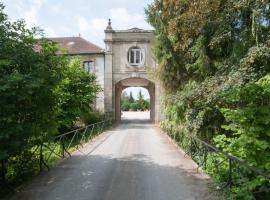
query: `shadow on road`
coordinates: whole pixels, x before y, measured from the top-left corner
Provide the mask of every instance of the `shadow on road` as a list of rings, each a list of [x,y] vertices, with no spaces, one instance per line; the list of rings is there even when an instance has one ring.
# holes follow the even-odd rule
[[[8,199],[15,200],[121,200],[126,200],[130,199],[137,200],[218,200],[214,192],[210,192],[208,186],[210,182],[209,177],[197,172],[195,163],[178,150],[165,135],[158,131],[148,119],[143,119],[139,113],[134,113],[141,118],[127,118],[123,120],[121,124],[115,127],[81,149],[73,153],[71,157],[62,161],[48,172],[45,172],[36,177],[30,182],[20,188],[20,192]]]
[[[207,191],[207,179],[200,176],[192,169],[188,170],[184,167],[178,166],[161,165],[152,161],[150,158],[142,154],[135,154],[131,156],[120,158],[115,158],[108,156],[93,155],[85,156],[76,155],[63,162],[58,166],[54,168],[49,172],[41,175],[34,180],[19,193],[11,199],[30,200],[49,200],[53,199],[62,200],[72,200],[76,199],[85,200],[99,199],[122,200],[130,199],[147,200],[163,200],[167,199],[174,200],[206,200],[214,199],[212,195]]]

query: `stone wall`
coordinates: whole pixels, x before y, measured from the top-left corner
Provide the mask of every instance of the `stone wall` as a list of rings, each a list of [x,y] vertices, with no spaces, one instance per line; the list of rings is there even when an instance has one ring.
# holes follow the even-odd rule
[[[153,41],[154,36],[152,31],[147,31],[139,29],[131,29],[129,30],[119,31],[109,30],[105,30],[106,35],[105,40],[106,47],[105,60],[105,112],[112,117],[117,120],[119,120],[119,109],[120,104],[119,95],[121,95],[122,89],[127,87],[138,86],[144,87],[148,89],[152,100],[151,106],[153,111],[152,116],[152,121],[158,123],[160,116],[159,109],[160,103],[160,98],[159,87],[158,85],[151,75],[150,71],[156,69],[156,64],[151,50],[151,46]],[[138,47],[142,50],[143,56],[143,64],[140,66],[131,66],[128,61],[128,52],[131,47]],[[142,82],[138,82],[138,85],[132,85],[135,83],[131,81],[125,81],[125,84],[131,83],[128,85],[123,85],[122,81],[129,79],[131,80],[135,78],[141,78]],[[148,84],[152,83],[150,85],[140,85],[144,80],[148,80]]]

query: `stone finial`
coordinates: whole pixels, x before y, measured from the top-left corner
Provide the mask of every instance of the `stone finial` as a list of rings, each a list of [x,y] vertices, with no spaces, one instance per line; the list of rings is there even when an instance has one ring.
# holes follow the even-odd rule
[[[108,26],[107,24],[106,30],[112,30],[111,21],[111,19],[108,20]]]

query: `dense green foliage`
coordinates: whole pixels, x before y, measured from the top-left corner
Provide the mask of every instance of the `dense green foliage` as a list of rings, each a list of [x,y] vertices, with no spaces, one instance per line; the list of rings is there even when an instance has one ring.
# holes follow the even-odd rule
[[[59,98],[55,92],[55,88],[59,85],[63,76],[63,71],[67,61],[60,56],[56,56],[57,48],[51,43],[45,40],[40,40],[38,49],[33,47],[37,46],[37,40],[33,37],[41,33],[36,29],[30,30],[26,29],[23,21],[12,22],[8,21],[7,17],[3,12],[3,7],[0,3],[0,97],[1,110],[0,113],[0,128],[1,132],[0,139],[0,159],[4,159],[11,155],[18,153],[43,140],[49,135],[57,133],[57,105]]]
[[[143,95],[141,89],[138,94],[138,98],[135,100],[133,96],[132,92],[130,92],[129,97],[125,91],[124,91],[121,96],[121,110],[124,111],[130,111],[128,110],[137,111],[142,111],[149,110],[150,108],[150,104],[149,100],[145,99]]]
[[[95,76],[87,74],[82,68],[79,59],[70,60],[69,58],[59,55],[60,50],[56,44],[42,37],[42,33],[38,28],[27,29],[24,20],[11,22],[4,12],[4,7],[0,2],[0,106],[0,184],[6,172],[5,167],[6,162],[11,162],[13,167],[9,168],[14,172],[10,174],[16,174],[16,170],[24,168],[31,170],[29,157],[31,154],[34,146],[38,146],[49,140],[55,135],[67,129],[72,129],[78,120],[89,121],[94,110],[92,108],[97,93],[100,89],[96,82]]]
[[[81,67],[82,65],[80,58],[76,58],[71,60],[68,66],[65,67],[64,73],[64,77],[61,82],[59,86],[57,91],[60,96],[60,103],[59,107],[60,107],[58,118],[60,126],[64,130],[74,126],[74,124],[79,117],[84,116],[88,113],[94,110],[90,107],[92,106],[96,98],[96,94],[100,91],[100,88],[95,84],[96,80],[96,76],[93,74],[89,74],[84,72]]]
[[[157,75],[166,93],[163,99],[163,103],[165,119],[162,123],[163,127],[176,130],[175,132],[195,135],[207,141],[215,144],[223,150],[236,156],[240,159],[268,173],[270,172],[269,125],[270,117],[268,113],[269,105],[269,90],[270,54],[270,5],[268,0],[203,0],[199,1],[193,0],[188,1],[182,0],[169,1],[165,0],[157,0],[146,9],[149,22],[155,29],[156,40],[154,49],[159,65]],[[259,178],[255,178],[251,181],[246,183],[254,191],[266,183]],[[236,195],[243,196],[243,190],[234,189]],[[246,194],[245,198],[251,198]]]

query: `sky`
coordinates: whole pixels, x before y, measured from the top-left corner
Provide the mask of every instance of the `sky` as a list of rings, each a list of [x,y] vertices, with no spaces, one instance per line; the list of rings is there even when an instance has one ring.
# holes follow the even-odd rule
[[[2,1],[6,7],[5,12],[11,20],[24,19],[28,28],[37,26],[43,29],[46,37],[53,37],[76,36],[80,35],[84,38],[97,45],[104,48],[104,29],[106,28],[109,17],[112,21],[112,27],[116,30],[121,30],[135,27],[145,29],[153,29],[146,21],[146,17],[143,10],[154,0],[0,0],[0,3]],[[140,88],[129,88],[125,91],[129,92],[132,91],[136,97]],[[149,98],[148,90],[142,90],[145,97]]]
[[[38,26],[44,30],[45,34],[49,37],[76,36],[80,35],[90,41],[104,48],[104,30],[106,27],[110,17],[112,21],[112,25],[114,29],[127,29],[135,27],[146,29],[152,29],[150,25],[146,22],[146,18],[144,12],[145,7],[154,0],[0,0],[4,3],[6,7],[5,11],[12,20],[21,19],[25,19],[26,23],[28,27]]]
[[[122,93],[125,92],[129,95],[131,91],[134,98],[135,99],[137,100],[138,98],[138,94],[140,90],[141,90],[141,91],[143,95],[144,99],[150,99],[150,96],[148,90],[142,87],[131,87],[127,88],[122,91]]]

